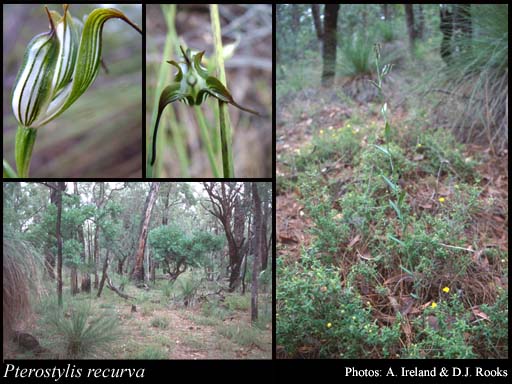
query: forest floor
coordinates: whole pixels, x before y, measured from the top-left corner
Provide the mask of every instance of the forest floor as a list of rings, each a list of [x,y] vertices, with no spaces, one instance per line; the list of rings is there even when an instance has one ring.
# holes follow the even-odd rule
[[[393,141],[385,146],[382,102],[377,101],[368,77],[338,79],[329,90],[306,82],[311,78],[319,78],[319,73],[303,74],[305,86],[299,91],[286,90],[291,80],[283,81],[281,92],[278,84],[278,112],[276,137],[277,215],[277,295],[276,302],[278,358],[303,357],[390,358],[417,358],[468,357],[503,358],[507,353],[508,235],[508,152],[496,154],[485,145],[456,143],[450,135],[430,121],[421,105],[411,103],[407,85],[420,75],[398,69],[392,72],[384,86]],[[338,285],[355,288],[357,300],[366,308],[355,307],[352,325],[346,324],[337,311],[349,302],[334,304],[332,298],[340,295]],[[348,336],[357,321],[384,336],[370,342],[367,334]],[[457,318],[465,319],[466,331],[440,328],[436,321],[452,321]],[[450,289],[464,299],[464,309],[456,307],[457,295],[443,301],[442,287],[446,293]],[[424,318],[435,321],[432,330],[424,330]],[[432,316],[439,301],[447,307],[436,316]],[[496,327],[491,336],[484,328],[488,320]],[[398,194],[404,190],[403,205],[397,209]],[[329,281],[333,270],[340,275]],[[347,336],[354,342],[353,347],[346,343]],[[298,302],[294,299],[297,294],[304,298]],[[372,320],[361,320],[370,314]],[[367,339],[370,346],[362,347]],[[393,337],[383,335],[392,331]],[[449,346],[449,339],[457,347]]]
[[[375,96],[367,77],[348,80],[338,80],[331,90],[312,85],[300,91],[288,93],[278,107],[278,120],[276,136],[277,220],[278,254],[296,259],[300,253],[301,247],[307,247],[311,240],[310,228],[312,224],[311,220],[305,213],[297,183],[301,171],[296,168],[293,158],[311,151],[313,138],[321,133],[327,136],[336,130],[344,128],[352,129],[364,141],[371,132],[382,131],[383,122],[380,113],[381,105],[372,100]],[[486,192],[479,197],[483,200],[489,196],[497,199],[496,204],[504,209],[508,204],[508,153],[494,154],[485,145],[467,144],[461,156],[470,161],[478,159],[479,163],[475,170],[482,178],[482,184]],[[412,74],[403,71],[395,72],[386,84],[386,93],[389,98],[388,105],[398,107],[390,112],[393,127],[402,135],[404,131],[415,128],[431,130],[425,120],[423,126],[417,126],[417,112],[408,110],[405,101],[407,97],[402,90],[412,81]],[[353,164],[329,159],[325,162],[317,161],[318,171],[327,170],[329,179],[348,179],[353,169]],[[502,244],[502,249],[508,249],[508,232],[505,226],[497,225],[495,235],[496,242]],[[363,101],[358,102],[351,99],[343,93],[348,91]],[[496,215],[491,218],[499,224],[505,224],[503,217]]]
[[[204,303],[186,307],[181,303],[164,295],[157,282],[157,288],[145,290],[130,286],[126,287],[125,293],[136,298],[133,300],[124,300],[106,287],[99,300],[94,295],[80,294],[71,299],[67,294],[63,300],[75,305],[80,302],[91,303],[93,314],[116,315],[121,336],[104,351],[99,353],[95,358],[125,359],[272,359],[272,329],[271,316],[261,311],[268,308],[264,301],[265,295],[260,296],[260,321],[251,327],[250,314],[250,293],[243,294],[226,294],[226,301],[209,305]],[[44,303],[35,313],[30,326],[23,329],[37,337],[42,346],[56,352],[59,348],[53,342],[44,326],[38,326],[39,320],[45,316],[41,311],[45,308]],[[31,358],[30,353],[23,353],[15,350],[10,358]],[[132,313],[132,304],[136,305],[136,311]]]

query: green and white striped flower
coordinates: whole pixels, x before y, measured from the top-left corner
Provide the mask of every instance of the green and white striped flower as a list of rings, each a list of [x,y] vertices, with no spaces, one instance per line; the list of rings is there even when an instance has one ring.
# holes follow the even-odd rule
[[[50,23],[50,31],[36,36],[29,43],[13,89],[12,105],[14,114],[20,125],[29,128],[37,128],[47,123],[57,117],[73,104],[90,86],[98,74],[102,50],[101,36],[104,23],[111,18],[122,19],[142,34],[142,30],[121,12],[115,9],[96,9],[92,11],[83,23],[69,14],[68,5],[63,5],[64,11],[63,17],[57,12],[46,9]]]

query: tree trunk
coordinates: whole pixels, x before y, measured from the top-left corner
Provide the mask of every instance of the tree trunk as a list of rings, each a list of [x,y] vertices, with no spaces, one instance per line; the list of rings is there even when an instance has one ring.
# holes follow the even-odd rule
[[[413,4],[404,4],[405,8],[405,12],[407,29],[408,33],[409,41],[409,46],[411,54],[415,53],[414,52],[416,36],[416,32],[414,19]]]
[[[252,278],[251,301],[251,322],[255,322],[258,318],[258,281],[260,270],[260,264],[262,244],[261,241],[262,222],[261,203],[258,191],[257,185],[254,181],[252,184],[252,192],[254,204],[254,212],[255,240],[254,260]]]
[[[77,266],[74,262],[73,264],[70,268],[71,286],[71,293],[73,296],[79,293],[80,291],[79,285],[78,282],[78,275]],[[74,181],[74,193],[78,198],[78,202],[79,200],[78,183]],[[78,229],[82,227],[80,223],[78,227],[77,227],[77,231],[73,234],[75,238],[79,240],[79,231]],[[81,258],[83,261],[84,259],[82,255],[85,256],[84,251],[82,251],[81,254]]]
[[[243,210],[239,201],[239,191],[243,185],[231,182],[211,183],[203,183],[204,187],[208,194],[212,205],[212,209],[205,208],[213,215],[219,219],[224,229],[228,245],[230,281],[229,288],[229,292],[233,292],[237,288],[240,283],[240,272],[242,259],[241,250],[245,239],[239,233],[236,229],[244,219]],[[233,214],[237,205],[236,212]],[[235,220],[232,221],[233,215]]]
[[[244,295],[246,290],[245,277],[246,279],[247,269],[247,265],[248,257],[251,253],[252,241],[251,231],[253,231],[254,223],[251,223],[252,216],[250,215],[249,214],[248,225],[248,231],[247,229],[248,237],[248,241],[245,254],[244,257],[243,263],[244,267],[243,269],[241,281],[242,283],[242,295]]]
[[[324,16],[323,55],[323,61],[322,84],[325,87],[332,86],[335,74],[337,39],[336,35],[337,31],[337,21],[339,6],[339,4],[325,4]]]
[[[422,40],[424,36],[425,20],[424,16],[423,5],[421,4],[419,4],[418,9],[418,21],[417,38],[421,40]]]
[[[51,252],[50,248],[49,247],[45,247],[45,263],[44,263],[46,271],[51,280],[55,280],[55,275],[54,271],[55,267],[55,257]]]
[[[388,4],[382,4],[383,15],[384,17],[384,21],[388,21],[389,19],[389,14],[388,9],[389,11]]]
[[[141,221],[141,225],[139,237],[137,250],[134,256],[135,260],[135,265],[131,276],[132,280],[140,283],[144,283],[144,268],[143,264],[144,260],[144,254],[145,248],[148,232],[152,209],[156,200],[158,189],[159,191],[160,184],[154,181],[151,185],[146,201],[143,216]]]
[[[99,254],[100,249],[99,242],[99,217],[97,217],[95,222],[94,245],[94,288],[96,289],[98,288],[99,280],[98,272]],[[100,189],[100,193],[98,198],[96,201],[97,212],[103,207],[104,201],[105,191],[105,187],[104,182],[99,182]]]
[[[61,223],[62,213],[62,192],[66,190],[65,182],[58,182],[54,184],[57,186],[56,201],[57,209],[56,228],[57,250],[57,287],[58,303],[59,307],[62,307],[62,264],[63,260],[62,249]]]
[[[451,43],[453,32],[453,13],[449,11],[446,7],[448,5],[445,5],[440,8],[440,29],[443,35],[440,47],[440,55],[447,65],[451,65],[452,52],[452,48]]]
[[[292,18],[291,23],[292,21],[292,27],[294,31],[298,31],[298,30],[300,27],[300,9],[298,4],[290,4],[291,8]]]
[[[100,282],[98,291],[97,296],[99,298],[102,292],[102,290],[104,286],[105,281],[107,277],[107,271],[109,263],[109,250],[107,249],[102,272],[102,277]]]
[[[71,293],[73,296],[79,293],[80,291],[78,285],[78,276],[77,269],[76,265],[72,265],[70,268],[70,277]]]
[[[272,196],[265,191],[264,198],[263,200],[264,204],[262,211],[263,211],[262,226],[262,235],[261,233],[262,238],[261,240],[262,244],[261,265],[261,271],[266,270],[268,265],[268,249],[266,245],[267,243],[267,225],[269,217],[272,217],[272,209],[270,203]]]
[[[314,25],[317,37],[320,42],[322,41],[323,37],[323,31],[322,24],[320,16],[320,8],[319,4],[311,4],[311,7]]]

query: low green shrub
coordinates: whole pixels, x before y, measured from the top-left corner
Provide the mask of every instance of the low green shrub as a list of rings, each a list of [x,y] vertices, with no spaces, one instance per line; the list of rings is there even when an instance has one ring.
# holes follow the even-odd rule
[[[82,303],[73,306],[65,307],[61,309],[56,308],[47,314],[47,322],[50,332],[59,342],[65,354],[69,358],[79,358],[90,357],[100,355],[107,350],[109,345],[120,337],[120,333],[118,327],[118,322],[116,317],[103,315],[95,316],[90,305]]]
[[[167,318],[161,317],[156,317],[151,320],[151,326],[163,329],[167,329],[169,324],[169,320]]]
[[[261,333],[258,329],[251,326],[245,325],[233,325],[223,325],[217,328],[218,333],[223,336],[242,346],[248,347],[252,345],[258,346],[259,348],[264,349],[265,346],[263,342]]]
[[[308,346],[316,349],[320,357],[362,358],[371,357],[372,351],[376,346],[385,351],[392,350],[391,346],[399,343],[399,327],[389,328],[379,328],[372,317],[370,308],[362,301],[354,288],[341,286],[339,272],[336,267],[323,265],[314,255],[306,253],[302,257],[301,262],[285,267],[281,259],[277,259],[279,288],[277,292],[277,323],[276,334],[278,344],[282,345],[288,353],[293,354],[302,346]],[[380,337],[385,334],[385,338]]]
[[[230,294],[226,296],[224,304],[228,307],[227,308],[230,310],[246,311],[246,310],[250,309],[250,295]]]
[[[157,346],[147,346],[140,352],[136,354],[135,354],[134,358],[137,359],[158,360],[162,360],[170,358],[169,357],[167,351],[161,347]]]

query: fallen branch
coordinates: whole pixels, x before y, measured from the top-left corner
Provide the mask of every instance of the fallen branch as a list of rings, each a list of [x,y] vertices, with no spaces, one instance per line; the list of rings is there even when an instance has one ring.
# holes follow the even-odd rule
[[[131,299],[136,299],[133,297],[128,295],[121,292],[113,285],[109,276],[107,274],[107,287],[112,290],[120,296],[126,300]]]
[[[455,246],[445,244],[441,243],[438,244],[440,245],[447,248],[462,250],[469,252],[471,252],[473,253],[477,251],[467,248],[466,248]]]

